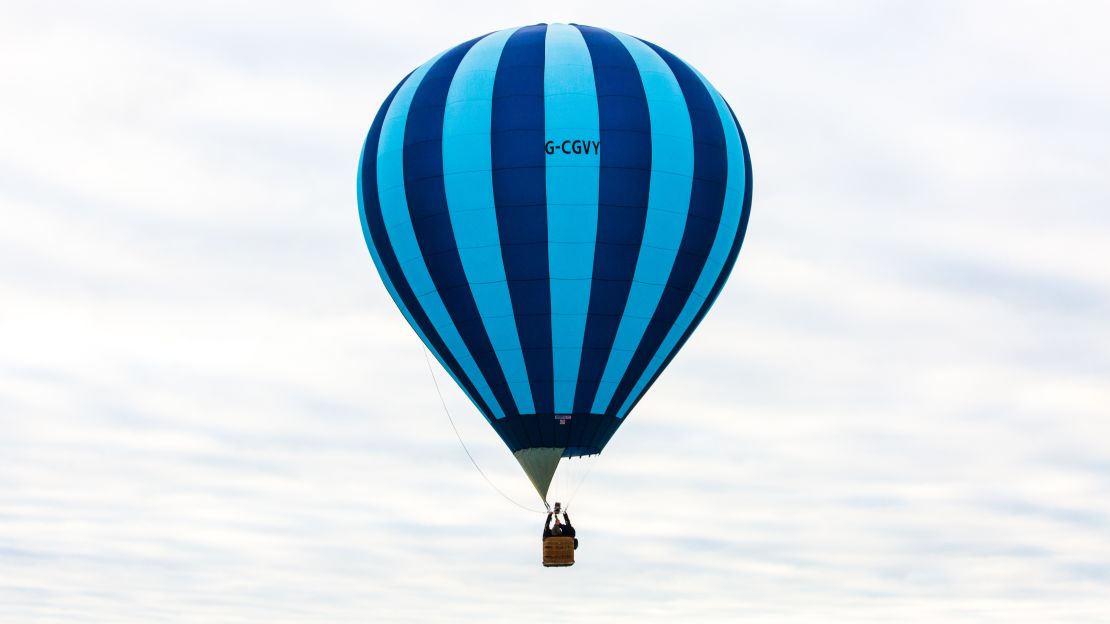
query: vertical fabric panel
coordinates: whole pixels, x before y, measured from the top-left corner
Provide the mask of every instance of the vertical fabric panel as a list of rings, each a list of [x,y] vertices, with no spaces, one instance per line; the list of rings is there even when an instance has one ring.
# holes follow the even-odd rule
[[[417,240],[407,200],[404,172],[404,147],[406,123],[413,97],[417,88],[432,65],[425,65],[411,76],[397,93],[386,114],[378,148],[378,164],[377,179],[381,213],[389,240],[395,252],[405,279],[414,292],[421,307],[464,373],[472,382],[494,418],[504,418],[503,411],[469,351],[436,289]]]
[[[689,335],[711,305],[710,291],[727,276],[726,265],[731,269],[730,256],[734,247],[738,251],[741,239],[738,234],[742,216],[746,214],[745,201],[747,182],[747,165],[746,150],[742,143],[738,126],[720,95],[701,75],[687,66],[687,71],[696,76],[704,89],[710,95],[722,129],[727,152],[727,171],[725,195],[719,224],[707,259],[690,296],[662,343],[618,412],[618,417],[623,418]],[[670,62],[686,64],[672,56]]]
[[[493,186],[499,238],[516,324],[531,387],[535,410],[540,414],[554,414],[550,289],[547,248],[547,209],[544,144],[544,54],[545,24],[520,28],[506,42],[495,77],[490,136]],[[524,422],[531,435],[540,435],[532,422]]]
[[[648,371],[651,375],[645,383],[639,383],[637,388],[618,414],[622,417],[631,411],[685,344],[712,306],[728,278],[736,261],[744,239],[750,214],[752,195],[752,167],[746,139],[735,114],[719,94],[713,90],[719,111],[722,106],[728,111],[727,119],[723,116],[726,127],[734,129],[735,135],[726,130],[726,136],[729,143],[729,180],[725,211],[735,211],[740,215],[729,253],[706,300],[675,345],[669,337],[660,352],[670,350],[663,362],[653,362]],[[738,154],[735,143],[738,139],[740,149]],[[738,180],[733,176],[739,176],[742,168],[742,178]],[[702,77],[703,82],[709,83]],[[738,199],[739,205],[734,204]]]
[[[577,25],[589,49],[596,83],[601,145],[598,199],[598,222],[589,308],[573,408],[574,413],[590,413],[629,295],[644,234],[652,167],[652,138],[648,101],[637,65],[629,53],[616,37],[605,30]]]
[[[589,303],[598,217],[598,187],[600,158],[597,153],[582,154],[583,145],[591,147],[600,140],[597,96],[590,53],[580,32],[572,26],[555,24],[548,26],[545,44],[544,97],[546,139],[559,148],[546,155],[546,178],[548,245],[550,279],[555,413],[572,413]],[[569,144],[573,153],[563,153]]]
[[[459,64],[447,95],[443,124],[443,164],[446,199],[456,244],[469,287],[519,413],[533,414],[535,409],[513,312],[499,238],[493,188],[490,133],[493,102],[494,79],[505,43],[516,29],[495,32],[477,42]]]
[[[490,418],[490,408],[479,394],[473,382],[463,372],[458,362],[450,352],[424,312],[404,277],[386,233],[377,192],[377,150],[385,115],[397,93],[409,78],[405,79],[393,91],[380,109],[371,127],[362,152],[358,174],[358,195],[360,219],[365,240],[379,274],[392,298],[410,325],[433,354],[483,414]]]
[[[403,159],[406,197],[413,228],[421,255],[438,294],[465,346],[503,411],[508,414],[517,413],[516,406],[478,309],[462,264],[449,210],[443,174],[443,129],[446,100],[458,66],[475,41],[454,48],[442,56],[430,69],[414,93],[406,123]]]
[[[683,239],[690,205],[694,164],[693,132],[685,97],[677,80],[665,62],[645,44],[627,35],[617,34],[618,38],[636,62],[647,96],[652,125],[651,143],[652,155],[651,185],[643,243],[639,250],[634,281],[593,406],[595,412],[606,412],[620,382],[624,377],[662,296]]]
[[[711,96],[698,77],[682,62],[665,50],[652,46],[653,50],[664,60],[677,80],[685,98],[693,133],[694,169],[688,212],[679,249],[663,292],[625,373],[606,409],[613,410],[625,403],[659,349],[691,295],[708,257],[720,223],[725,193],[727,172],[727,153],[722,125]]]

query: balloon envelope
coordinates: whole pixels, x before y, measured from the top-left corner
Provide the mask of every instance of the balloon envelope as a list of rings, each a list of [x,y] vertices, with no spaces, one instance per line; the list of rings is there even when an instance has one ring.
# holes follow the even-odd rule
[[[746,229],[751,201],[751,166],[744,135],[725,99],[696,71],[663,48],[627,35],[582,25],[542,24],[494,32],[447,50],[413,71],[390,93],[373,122],[361,156],[358,190],[364,236],[382,280],[409,323],[499,434],[543,496],[559,458],[598,454],[710,308],[733,266]]]

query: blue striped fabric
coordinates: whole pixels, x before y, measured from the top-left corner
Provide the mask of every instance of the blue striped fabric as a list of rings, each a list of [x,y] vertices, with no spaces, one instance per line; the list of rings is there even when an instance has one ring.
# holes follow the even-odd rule
[[[751,205],[751,166],[745,138],[728,104],[704,77],[665,49],[629,36],[583,25],[542,24],[495,32],[450,49],[414,71],[389,96],[373,122],[363,150],[358,183],[360,215],[367,244],[384,284],[410,324],[513,451],[530,448],[563,448],[565,457],[598,453],[706,315],[732,269],[744,237]]]

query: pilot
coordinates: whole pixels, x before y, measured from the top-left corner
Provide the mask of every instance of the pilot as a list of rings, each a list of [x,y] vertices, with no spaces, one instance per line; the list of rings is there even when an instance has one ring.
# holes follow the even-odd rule
[[[548,513],[543,534],[544,540],[550,537],[563,536],[574,538],[574,548],[577,549],[578,545],[578,540],[576,537],[576,531],[570,521],[569,516],[564,510],[562,514],[564,522],[560,521],[559,515],[560,511],[560,507],[557,503],[554,511]],[[552,526],[552,519],[554,519],[554,526]]]

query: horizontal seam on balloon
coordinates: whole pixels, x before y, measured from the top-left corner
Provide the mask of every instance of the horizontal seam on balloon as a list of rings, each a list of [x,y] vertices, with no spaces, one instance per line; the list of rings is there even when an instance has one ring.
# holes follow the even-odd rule
[[[549,278],[521,279],[512,279],[504,280],[506,283],[545,282],[598,282],[620,284],[641,284],[647,286],[662,287],[664,291],[660,296],[668,292],[686,294],[697,294],[695,290],[696,285],[686,288],[671,284],[651,282],[640,280],[623,280],[605,279],[593,277],[577,278]],[[467,288],[477,285],[486,285],[499,283],[503,280],[489,282],[469,282],[446,285],[441,288],[433,284],[433,289],[421,291],[418,296],[426,296],[434,293],[441,294],[454,289]],[[550,315],[557,315],[553,311]],[[581,315],[576,313],[571,316]]]
[[[700,252],[678,251],[660,248],[652,248],[669,254],[673,254],[677,257],[682,257],[703,260],[701,259],[710,260],[709,252],[703,253]],[[415,261],[420,258],[425,259],[434,258],[438,256],[453,254],[453,251],[438,251],[418,256],[413,256],[400,261],[400,264],[407,264]],[[599,281],[609,282],[614,281],[621,282],[630,280],[614,280],[610,278],[597,277],[596,275],[591,277],[575,278],[554,277],[548,276],[553,280],[578,280],[595,278]],[[559,243],[567,246],[582,245],[586,245],[585,243],[571,242]],[[531,281],[538,278],[530,278],[517,281]],[[642,281],[638,283],[653,284],[656,282]],[[468,282],[471,283],[493,283],[491,282]]]
[[[465,321],[469,320],[472,321],[481,318],[495,318],[499,319],[510,318],[544,318],[550,315],[548,312],[536,312],[532,313],[524,312],[514,313],[499,314],[484,316],[469,316],[461,319]],[[619,312],[598,312],[591,314],[601,317],[605,317],[618,318],[626,315]],[[652,318],[653,314],[639,314],[630,312],[629,314],[635,318]],[[577,316],[580,316],[587,313],[573,313]],[[677,288],[671,288],[672,291],[682,291]]]
[[[674,210],[667,209],[657,206],[645,209],[646,214],[658,213],[685,216],[688,220],[692,219],[712,224],[719,223],[720,219],[712,219],[695,212],[686,212],[678,209]],[[385,224],[387,233],[392,233],[397,227],[409,222],[414,222],[442,216],[451,212],[435,212]],[[501,243],[502,246],[510,246],[533,245],[545,242],[543,239],[538,241],[515,243]],[[502,209],[530,207],[539,208],[548,206],[548,204],[529,204],[524,206],[498,206]],[[489,207],[465,211],[470,212],[488,211]],[[634,243],[618,243],[610,242],[606,244],[620,244],[625,245]],[[621,208],[638,208],[638,206],[621,206]],[[566,204],[570,206],[579,206],[582,204]],[[644,246],[652,247],[650,245],[644,244]]]
[[[681,253],[687,256],[701,258],[704,254],[682,251],[681,247],[675,248],[645,243],[631,243],[611,242],[596,240],[589,243],[574,241],[553,241],[557,244],[568,245],[592,245],[610,247],[619,247],[631,249],[650,249],[667,252]],[[485,245],[462,247],[454,247],[447,249],[438,250],[427,253],[421,252],[419,257],[426,258],[438,255],[452,253],[457,249],[473,250],[478,249],[508,248],[513,249],[525,247],[545,246],[553,242],[549,240],[526,243],[493,243]],[[411,256],[403,261],[406,262],[414,260],[417,256]],[[703,257],[711,257],[706,253]]]
[[[636,167],[608,166],[599,167],[591,165],[553,165],[559,168],[577,168],[599,170],[603,169],[637,171],[657,173],[710,184],[726,184],[726,178],[720,177],[700,177],[679,173],[660,170],[649,170]],[[407,178],[404,184],[379,187],[379,198],[382,193],[396,190],[414,182],[424,182],[444,178],[443,173],[431,176],[415,177]],[[551,165],[537,165],[514,167],[496,166],[490,169],[476,170],[472,172],[459,172],[463,173],[492,172],[506,172],[518,170],[547,170]]]

